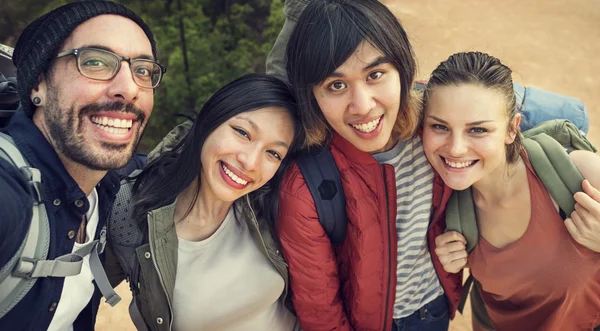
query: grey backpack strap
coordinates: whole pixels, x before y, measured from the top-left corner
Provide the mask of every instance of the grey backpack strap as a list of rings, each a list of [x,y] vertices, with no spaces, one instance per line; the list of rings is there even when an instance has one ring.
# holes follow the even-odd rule
[[[48,252],[50,236],[49,223],[43,200],[43,191],[40,173],[38,169],[30,167],[16,147],[10,136],[0,132],[0,157],[14,165],[29,183],[33,200],[32,216],[27,235],[21,246],[7,264],[0,269],[0,319],[25,296],[38,279],[21,275],[17,269],[24,270],[35,264],[35,261],[46,259]]]
[[[475,208],[473,201],[471,188],[460,191],[453,191],[448,202],[446,209],[446,231],[455,231],[463,235],[467,241],[466,248],[467,252],[471,252],[477,244],[479,236],[478,228],[476,219]]]
[[[99,240],[97,240],[90,253],[90,268],[96,284],[101,292],[106,301],[106,303],[114,307],[117,303],[121,302],[121,298],[110,284],[102,263],[99,257],[99,255],[103,253],[106,246],[107,234],[107,228],[105,224],[101,231]]]
[[[131,301],[129,307],[129,311],[130,317],[134,325],[138,331],[144,331],[148,330],[148,329],[139,309],[135,301],[135,296],[134,296]]]
[[[478,241],[479,234],[471,188],[460,191],[453,191],[446,207],[446,231],[455,231],[461,233],[465,238],[467,242],[466,249],[469,253],[474,249]],[[474,278],[470,274],[464,285],[458,307],[459,313],[463,311]]]
[[[53,260],[46,260],[48,253],[50,238],[49,222],[43,199],[43,189],[40,170],[30,167],[16,147],[10,136],[0,133],[0,156],[13,164],[29,183],[34,202],[31,222],[25,239],[18,251],[0,271],[0,318],[13,308],[28,292],[40,277],[66,277],[79,274],[83,264],[84,257],[90,254],[90,267],[96,283],[109,304],[113,305],[119,302],[120,298],[109,284],[98,255],[103,252],[106,240],[106,227],[101,232],[101,238],[90,242],[72,253],[58,257]]]
[[[576,202],[573,197],[575,193],[583,191],[582,184],[584,179],[570,158],[563,146],[553,138],[544,133],[541,133],[531,137],[523,139],[523,144],[528,155],[530,161],[537,175],[560,208],[568,217],[573,211]]]

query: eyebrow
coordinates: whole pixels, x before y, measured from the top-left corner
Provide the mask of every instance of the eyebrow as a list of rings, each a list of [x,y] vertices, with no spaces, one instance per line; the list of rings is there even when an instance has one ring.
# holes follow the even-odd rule
[[[120,56],[122,55],[117,54],[114,50],[109,47],[101,45],[97,45],[93,44],[91,45],[85,45],[77,48],[93,48],[100,49],[114,53]],[[143,54],[136,57],[130,59],[142,59],[155,60],[153,56],[145,54]]]
[[[362,71],[367,71],[379,65],[386,63],[390,63],[390,61],[384,56],[380,56],[363,68]],[[336,77],[341,77],[345,76],[343,74],[336,71],[335,70],[332,74],[327,77],[327,78]]]
[[[255,131],[259,132],[261,131],[259,127],[249,118],[242,115],[239,115],[234,118],[237,118],[243,120],[249,124]],[[282,141],[276,141],[275,144],[278,145],[279,145],[289,150],[289,145]]]
[[[478,121],[467,123],[467,126],[474,126],[484,124],[490,122],[495,122],[492,120],[481,120],[483,121]],[[444,124],[448,124],[449,123],[437,117],[432,115],[428,115],[428,118],[431,118],[439,122]]]

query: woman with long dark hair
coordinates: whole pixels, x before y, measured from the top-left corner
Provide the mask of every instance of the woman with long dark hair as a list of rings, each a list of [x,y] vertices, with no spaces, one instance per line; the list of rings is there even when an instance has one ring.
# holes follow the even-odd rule
[[[146,325],[153,330],[173,329],[180,330],[292,330],[296,328],[296,319],[285,305],[288,288],[288,272],[272,234],[272,224],[277,208],[273,204],[276,199],[281,173],[303,139],[303,132],[297,116],[294,99],[286,84],[273,77],[251,74],[235,80],[218,91],[207,101],[195,118],[188,134],[171,147],[162,149],[137,178],[133,190],[134,218],[146,236],[145,243],[136,249],[139,271],[135,303]]]

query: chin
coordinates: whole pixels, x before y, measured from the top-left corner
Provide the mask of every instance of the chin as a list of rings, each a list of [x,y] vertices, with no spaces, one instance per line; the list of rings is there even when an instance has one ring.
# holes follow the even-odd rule
[[[442,178],[445,184],[449,187],[454,190],[460,191],[465,190],[472,186],[473,184],[472,182],[458,181],[447,180],[443,178],[443,175]]]
[[[360,139],[357,144],[354,144],[358,149],[364,152],[371,153],[377,153],[385,151],[389,139],[384,141],[382,138],[380,142],[379,139],[370,141],[366,141],[363,139],[358,138]],[[392,147],[394,146],[390,146],[390,148]]]

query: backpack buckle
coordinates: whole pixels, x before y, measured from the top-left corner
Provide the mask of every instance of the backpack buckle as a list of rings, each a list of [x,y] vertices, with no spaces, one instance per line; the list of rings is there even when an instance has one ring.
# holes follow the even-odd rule
[[[107,230],[105,225],[101,230],[100,232],[99,239],[97,245],[97,250],[98,254],[102,254],[104,251],[106,246],[107,240]]]
[[[45,201],[43,185],[41,181],[41,174],[39,170],[28,166],[24,166],[19,169],[22,175],[26,178],[28,182],[30,187],[31,193],[36,201],[36,202],[41,203]]]
[[[12,273],[13,276],[28,279],[33,279],[32,275],[36,268],[39,260],[37,259],[26,257],[21,257],[18,261],[15,268]]]

